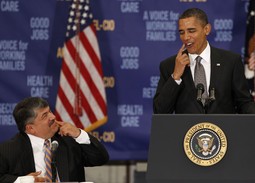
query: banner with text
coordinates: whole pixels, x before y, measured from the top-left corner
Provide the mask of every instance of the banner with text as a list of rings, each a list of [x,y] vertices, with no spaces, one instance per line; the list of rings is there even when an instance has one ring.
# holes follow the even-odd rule
[[[101,57],[106,91],[108,122],[93,131],[92,134],[100,139],[104,143],[110,154],[111,160],[147,160],[150,134],[152,112],[152,101],[159,78],[159,63],[166,58],[177,53],[181,46],[178,30],[178,17],[186,8],[197,7],[203,9],[207,14],[212,27],[212,31],[208,38],[211,45],[221,48],[231,50],[244,56],[244,49],[247,9],[249,0],[170,0],[90,0],[92,8]],[[66,27],[68,23],[69,7],[74,3],[70,0],[0,0],[0,120],[0,143],[12,137],[17,131],[16,125],[12,115],[13,109],[18,101],[29,96],[39,96],[48,100],[53,111],[55,107],[63,55],[62,50],[66,37]],[[170,133],[175,129],[168,129]]]

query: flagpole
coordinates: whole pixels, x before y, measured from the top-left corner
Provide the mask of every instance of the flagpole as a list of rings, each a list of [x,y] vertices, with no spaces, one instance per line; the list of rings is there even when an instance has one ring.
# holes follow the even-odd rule
[[[80,116],[82,115],[81,104],[80,87],[80,62],[81,62],[79,58],[80,37],[79,35],[80,33],[80,15],[81,17],[79,10],[79,5],[80,5],[79,1],[76,1],[75,4],[75,22],[76,30],[75,45],[76,49],[75,58],[76,68],[75,72],[76,76],[75,93],[74,110],[74,114],[78,116]]]

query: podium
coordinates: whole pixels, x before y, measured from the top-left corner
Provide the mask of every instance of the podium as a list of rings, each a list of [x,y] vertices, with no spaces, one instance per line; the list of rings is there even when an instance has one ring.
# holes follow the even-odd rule
[[[152,117],[152,124],[147,168],[146,179],[148,183],[234,183],[255,183],[255,115],[219,114],[191,114],[154,114]],[[211,138],[216,145],[202,146],[199,139],[203,135],[211,136]],[[208,134],[211,129],[215,129],[212,135]],[[210,158],[211,152],[216,153]],[[203,153],[198,156],[196,153]],[[215,135],[220,137],[212,137]],[[191,151],[187,150],[191,147]],[[191,155],[194,151],[195,155]],[[192,144],[193,142],[198,144]]]

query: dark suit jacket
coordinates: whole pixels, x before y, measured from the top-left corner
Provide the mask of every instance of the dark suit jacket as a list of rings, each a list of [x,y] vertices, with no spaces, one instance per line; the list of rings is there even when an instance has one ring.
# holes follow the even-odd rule
[[[215,95],[216,99],[208,108],[207,113],[214,113],[218,114],[223,113],[227,114],[236,113],[255,113],[255,105],[249,91],[247,82],[244,75],[244,68],[240,56],[229,51],[224,50],[211,47],[211,73],[210,88],[215,88]],[[180,85],[175,82],[171,76],[174,70],[176,55],[165,60],[160,63],[160,78],[156,92],[153,101],[153,105],[154,113],[182,113],[187,114],[194,113],[196,114],[205,112],[203,107],[196,101],[197,92],[190,69],[187,65],[182,76],[182,81]]]
[[[90,135],[91,144],[87,145],[83,144],[78,144],[73,138],[69,137],[62,137],[57,134],[51,140],[58,140],[59,146],[56,152],[56,163],[59,175],[61,181],[66,182],[71,181],[80,182],[85,181],[85,177],[84,166],[96,166],[104,164],[108,161],[109,157],[107,152],[103,145],[94,137]],[[31,144],[28,136],[24,133],[18,133],[14,138],[9,141],[7,141],[0,145],[0,183],[12,183],[16,180],[18,176],[23,176],[35,171],[35,166]]]

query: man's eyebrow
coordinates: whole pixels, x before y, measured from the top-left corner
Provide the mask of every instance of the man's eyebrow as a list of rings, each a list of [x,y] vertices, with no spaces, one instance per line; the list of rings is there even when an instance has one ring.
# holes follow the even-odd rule
[[[197,28],[189,28],[186,30],[195,30]]]
[[[43,113],[41,117],[41,118],[45,118],[43,117],[47,116],[48,112],[47,110],[47,112]]]
[[[196,30],[196,28],[187,28],[188,31],[192,30]],[[184,31],[186,30],[183,29],[179,29],[179,32]]]

